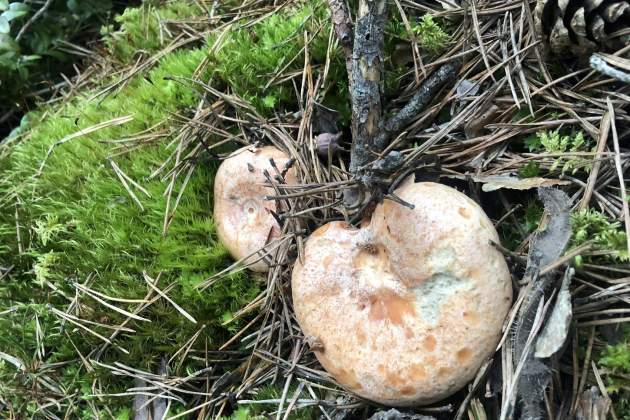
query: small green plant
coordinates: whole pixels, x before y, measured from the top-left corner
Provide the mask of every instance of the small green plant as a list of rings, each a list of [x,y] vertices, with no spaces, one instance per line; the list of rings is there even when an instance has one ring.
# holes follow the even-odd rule
[[[449,39],[449,35],[437,21],[429,13],[422,16],[419,22],[413,25],[412,28],[418,39],[421,47],[428,52],[432,54],[437,54],[445,48]]]
[[[501,239],[501,243],[509,249],[514,250],[518,247],[528,234],[536,230],[539,225],[544,209],[538,200],[533,199],[529,199],[521,208],[515,211],[514,215],[518,223],[503,223],[499,226],[498,231]]]
[[[608,259],[618,262],[625,262],[629,261],[627,246],[626,235],[619,222],[611,222],[604,214],[592,209],[585,209],[571,214],[571,221],[573,233],[572,242],[572,246],[578,246],[589,240],[593,240],[596,247],[601,250],[605,250],[609,252]],[[582,259],[578,258],[576,262],[581,263]]]
[[[435,18],[429,14],[425,14],[417,21],[410,22],[410,29],[417,39],[420,46],[424,51],[434,55],[444,50],[450,38],[449,31],[451,28],[444,20]],[[408,30],[402,20],[398,19],[392,19],[387,22],[386,29],[386,50],[390,55],[396,43],[401,41],[409,41],[410,35]],[[394,16],[399,17],[398,9],[392,11]]]
[[[529,137],[525,140],[525,144],[530,152],[541,152],[549,154],[558,154],[592,151],[592,145],[585,139],[584,135],[581,131],[570,135],[564,135],[559,129],[552,131],[543,131],[539,132],[534,136]],[[574,173],[581,169],[588,172],[592,167],[592,160],[588,160],[577,156],[570,156],[568,157],[555,157],[552,165],[549,171],[554,171],[560,168],[562,173],[569,172]]]
[[[415,37],[422,50],[427,53],[435,55],[444,50],[450,38],[449,32],[452,28],[445,20],[434,18],[427,13],[418,21],[412,21],[409,28],[403,23],[397,8],[392,6],[390,14],[394,17],[386,23],[385,38],[385,94],[389,96],[398,95],[403,76],[410,71],[409,65],[413,62],[410,38]]]
[[[537,162],[530,162],[526,164],[526,165],[519,169],[518,173],[519,173],[520,177],[525,178],[529,178],[536,177],[539,175],[540,171],[540,164]]]
[[[281,398],[283,391],[281,384],[274,385],[266,385],[257,390],[252,399],[261,403],[256,403],[240,405],[238,409],[231,415],[230,420],[242,420],[246,419],[257,420],[261,420],[269,418],[271,413],[275,412],[279,406],[277,403],[263,403],[262,400],[277,400]],[[313,420],[317,418],[318,411],[314,405],[302,408],[296,407],[288,418],[291,420]],[[288,389],[288,399],[292,398],[297,388],[293,386]]]
[[[626,332],[626,341],[620,343],[613,346],[606,346],[602,352],[601,356],[597,363],[606,370],[607,391],[612,394],[615,399],[615,410],[620,419],[626,420],[630,419],[630,344],[627,340],[630,335]]]

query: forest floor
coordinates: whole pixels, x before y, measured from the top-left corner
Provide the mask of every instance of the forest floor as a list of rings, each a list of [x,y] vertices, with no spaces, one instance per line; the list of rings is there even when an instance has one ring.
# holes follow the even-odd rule
[[[151,410],[185,418],[377,418],[385,410],[342,389],[317,361],[295,319],[290,296],[291,269],[309,233],[326,222],[348,218],[341,195],[353,182],[348,173],[351,109],[345,58],[335,36],[325,1],[188,2],[179,0],[127,9],[104,34],[101,53],[92,57],[72,83],[26,116],[0,144],[0,418],[142,418]],[[592,69],[584,58],[553,56],[537,34],[532,3],[499,1],[473,2],[473,7],[445,7],[444,2],[393,0],[385,33],[385,109],[389,114],[402,107],[429,75],[446,62],[463,61],[455,83],[448,84],[405,128],[393,145],[406,159],[394,178],[413,173],[416,179],[438,181],[461,190],[483,207],[498,231],[514,284],[514,305],[504,325],[504,337],[492,360],[482,366],[472,384],[443,402],[401,410],[395,418],[508,418],[524,414],[531,399],[540,397],[548,419],[571,418],[591,405],[609,418],[630,419],[630,282],[627,177],[630,160],[630,86]],[[273,143],[294,158],[300,186],[279,193],[283,231],[270,273],[258,275],[235,263],[218,240],[212,216],[214,175],[221,159],[238,146]],[[516,359],[525,329],[528,352],[549,324],[560,331],[548,345],[557,347],[553,357]],[[341,152],[322,157],[317,154],[317,135],[341,132]],[[567,194],[559,202],[548,199],[547,188]],[[629,57],[628,46],[605,59]],[[570,324],[556,321],[573,314]]]

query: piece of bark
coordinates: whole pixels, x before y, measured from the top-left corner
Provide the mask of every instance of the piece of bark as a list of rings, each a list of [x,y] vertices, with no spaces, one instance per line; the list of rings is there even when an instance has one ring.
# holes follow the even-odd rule
[[[148,402],[148,396],[141,393],[139,393],[134,396],[132,409],[133,413],[133,420],[151,420],[151,406]],[[148,385],[145,380],[138,378],[134,378],[134,387],[139,388],[144,388]]]
[[[331,17],[335,33],[346,58],[346,65],[349,78],[351,78],[352,70],[353,35],[352,24],[349,11],[346,4],[345,0],[328,0],[329,7],[331,12]]]
[[[384,0],[360,0],[356,23],[352,61],[352,85],[351,90],[352,112],[352,129],[353,139],[350,168],[351,173],[357,173],[359,169],[374,159],[375,144],[379,132],[382,115],[382,95],[384,91],[384,30],[388,3]]]
[[[551,372],[548,359],[542,360],[534,357],[534,346],[527,347],[527,341],[532,330],[537,312],[542,300],[549,297],[552,288],[553,274],[538,275],[540,268],[546,266],[560,257],[568,244],[571,234],[571,230],[569,213],[570,203],[569,197],[562,191],[551,188],[539,188],[538,192],[549,218],[548,222],[544,229],[537,232],[531,242],[524,279],[529,279],[528,291],[525,301],[518,314],[519,321],[514,334],[514,360],[517,365],[523,357],[525,361],[518,381],[517,392],[522,405],[521,418],[525,420],[544,419],[543,411],[544,393],[551,378]]]
[[[329,153],[334,156],[338,151],[343,150],[339,143],[339,140],[344,133],[340,132],[335,134],[331,133],[324,133],[320,134],[315,138],[316,148],[318,155],[323,158],[328,158]]]
[[[536,358],[549,358],[563,349],[568,335],[572,316],[571,294],[569,289],[570,281],[574,274],[573,268],[568,268],[565,273],[560,291],[558,294],[554,308],[541,333],[537,341],[534,354]]]
[[[528,178],[521,178],[515,175],[507,174],[503,174],[499,175],[479,176],[472,176],[473,181],[482,183],[482,191],[489,192],[501,189],[526,190],[536,188],[570,184],[570,182],[565,180],[536,177]]]

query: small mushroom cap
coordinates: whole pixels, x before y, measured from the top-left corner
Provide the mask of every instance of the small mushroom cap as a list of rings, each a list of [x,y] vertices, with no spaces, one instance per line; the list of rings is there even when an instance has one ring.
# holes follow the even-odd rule
[[[367,399],[391,406],[405,406],[431,403],[451,395],[472,379],[483,362],[493,354],[500,338],[503,321],[511,305],[512,291],[509,271],[503,256],[490,244],[490,240],[498,242],[498,236],[489,219],[477,204],[455,189],[436,183],[414,183],[409,179],[394,193],[405,201],[414,205],[414,210],[388,200],[377,206],[368,224],[355,229],[342,222],[331,222],[317,229],[307,240],[302,261],[296,263],[292,276],[293,302],[298,321],[306,337],[318,345],[312,348],[321,364],[344,387]]]
[[[263,170],[267,170],[272,180],[277,173],[270,163],[272,158],[278,170],[282,172],[289,159],[288,155],[271,145],[256,149],[248,146],[235,152],[221,164],[215,177],[214,190],[214,218],[219,239],[226,246],[233,258],[239,260],[247,257],[262,249],[272,240],[280,234],[280,227],[270,211],[276,211],[275,200],[265,200],[265,196],[274,195],[274,188],[265,186],[268,182]],[[259,260],[261,255],[255,255],[244,261],[253,271],[264,272],[268,270],[268,264],[263,260]],[[289,184],[297,183],[294,168],[286,172],[285,181]]]

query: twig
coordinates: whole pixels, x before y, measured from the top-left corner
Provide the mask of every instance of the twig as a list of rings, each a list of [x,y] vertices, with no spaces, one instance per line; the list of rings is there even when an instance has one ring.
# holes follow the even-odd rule
[[[15,39],[16,42],[19,42],[22,37],[33,23],[43,15],[47,10],[50,6],[54,0],[46,0],[46,3],[27,21],[22,27],[16,36]]]
[[[440,89],[446,84],[453,81],[462,65],[462,61],[458,59],[443,65],[426,79],[422,83],[417,91],[405,106],[395,115],[388,120],[383,126],[380,134],[376,142],[376,150],[383,150],[386,146],[390,138],[398,134],[407,124],[430,104],[435,98]]]
[[[613,140],[613,144],[615,153],[615,165],[620,185],[620,190],[626,235],[628,253],[630,256],[630,211],[627,196],[623,170],[622,167],[620,155],[620,150],[618,136],[615,123],[615,112],[609,96],[607,99],[608,112],[610,115],[611,128]]]
[[[387,13],[387,6],[385,0],[360,0],[355,32],[352,62],[352,88],[351,92],[352,110],[352,128],[353,138],[351,154],[350,172],[354,174],[374,158],[375,143],[378,135],[382,116],[382,107],[381,98],[384,88],[384,31]]]
[[[591,67],[599,72],[603,74],[614,78],[622,82],[630,84],[630,73],[627,73],[615,68],[610,65],[598,54],[592,54],[589,61]]]
[[[595,185],[601,166],[601,156],[605,148],[611,124],[611,115],[608,111],[602,118],[600,126],[600,133],[596,153],[594,160],[593,167],[588,179],[583,197],[579,207],[581,210],[587,208],[594,190]]]
[[[349,11],[347,8],[345,0],[328,0],[329,7],[331,11],[331,16],[335,33],[344,53],[346,60],[346,67],[350,83],[352,83],[352,63],[353,41],[353,33],[352,24]]]

